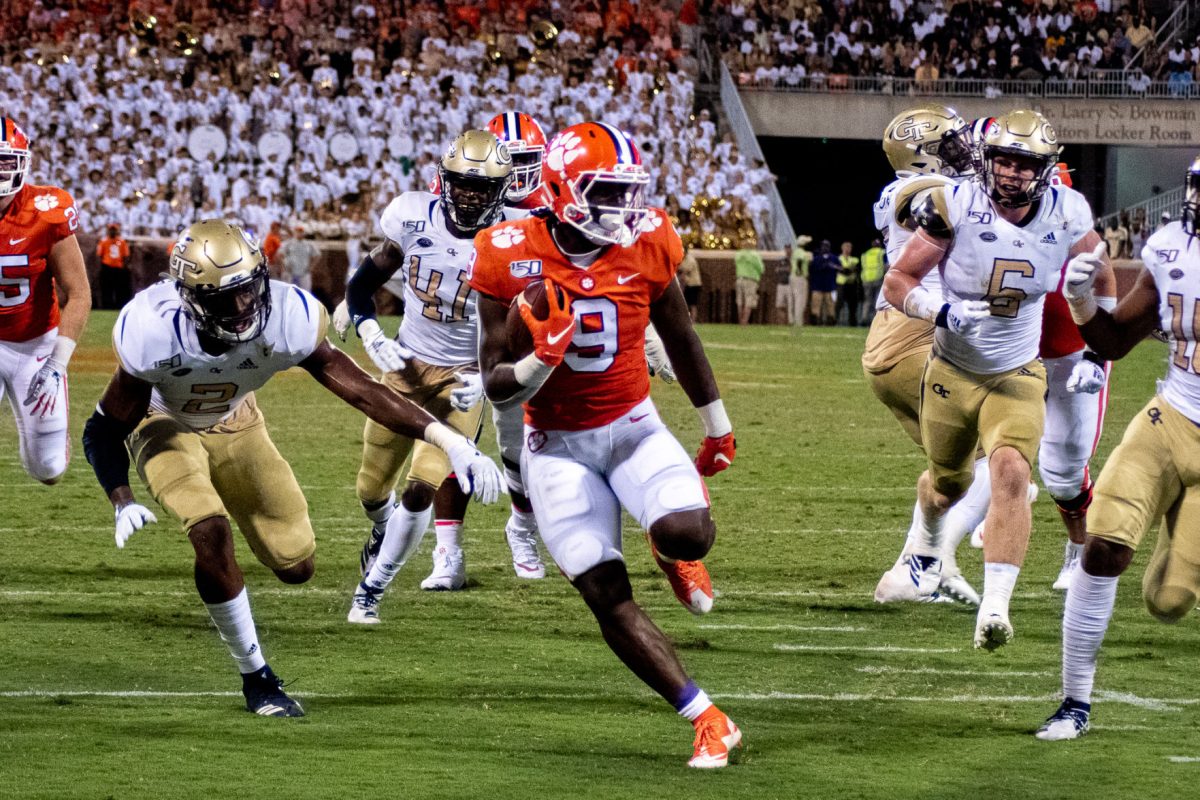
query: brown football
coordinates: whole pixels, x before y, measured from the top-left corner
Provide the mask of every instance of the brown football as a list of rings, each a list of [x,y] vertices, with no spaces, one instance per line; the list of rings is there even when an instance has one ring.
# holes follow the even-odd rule
[[[533,352],[534,346],[532,337],[519,311],[520,297],[515,297],[511,303],[506,322],[509,351],[516,361]],[[527,284],[522,293],[526,301],[530,304],[534,317],[540,320],[548,319],[549,311],[545,285],[541,279]]]

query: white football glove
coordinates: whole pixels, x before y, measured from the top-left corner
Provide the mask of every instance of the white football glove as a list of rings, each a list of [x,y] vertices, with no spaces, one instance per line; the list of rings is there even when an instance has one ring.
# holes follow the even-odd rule
[[[66,374],[66,366],[51,356],[46,358],[31,382],[26,396],[23,405],[27,406],[34,404],[32,415],[43,418],[55,410],[63,378]]]
[[[357,331],[367,354],[378,369],[385,373],[402,371],[406,367],[407,361],[413,357],[413,353],[396,341],[386,336],[376,320],[368,318],[359,323]]]
[[[351,325],[351,319],[346,300],[344,298],[336,307],[332,316],[332,324],[341,341],[345,341],[349,329]]]
[[[1066,390],[1071,393],[1096,394],[1104,388],[1106,381],[1106,374],[1103,366],[1085,358],[1079,361],[1073,368],[1066,384]]]
[[[502,493],[507,491],[505,481],[502,474],[493,461],[479,451],[475,444],[465,437],[460,437],[446,449],[456,476],[464,493],[473,494],[476,500],[484,504],[496,503]]]
[[[476,372],[455,372],[455,377],[465,385],[451,390],[450,399],[452,407],[459,411],[464,412],[468,411],[481,401],[484,393],[482,375]]]
[[[674,383],[676,377],[661,341],[657,336],[652,338],[647,334],[644,351],[650,375],[660,377],[665,383]]]
[[[1097,270],[1101,263],[1107,246],[1103,241],[1096,245],[1093,251],[1077,255],[1070,259],[1065,270],[1063,289],[1063,296],[1072,304],[1085,303],[1093,294]]]
[[[946,316],[946,326],[949,331],[961,336],[968,337],[974,334],[982,322],[990,316],[990,304],[985,301],[961,300],[949,305]]]
[[[115,540],[117,548],[123,548],[128,539],[138,530],[142,529],[147,524],[157,522],[157,518],[148,508],[135,502],[131,502],[115,509]]]

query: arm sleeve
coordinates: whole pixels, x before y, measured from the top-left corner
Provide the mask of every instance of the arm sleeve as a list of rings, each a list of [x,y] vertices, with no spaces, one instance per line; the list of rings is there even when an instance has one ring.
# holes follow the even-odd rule
[[[85,424],[82,440],[86,459],[92,467],[101,486],[107,496],[119,487],[128,485],[129,457],[125,441],[134,428],[105,415],[101,407],[97,405],[96,410]]]
[[[346,299],[352,322],[356,328],[361,320],[375,317],[376,309],[373,298],[375,293],[387,283],[391,275],[377,266],[369,252],[362,260],[347,285]]]

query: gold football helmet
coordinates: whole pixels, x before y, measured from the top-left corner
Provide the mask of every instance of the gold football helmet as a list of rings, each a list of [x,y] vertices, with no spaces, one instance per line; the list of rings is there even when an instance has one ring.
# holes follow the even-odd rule
[[[269,277],[266,260],[257,242],[239,227],[220,220],[201,220],[186,229],[175,244],[170,260],[168,276],[172,279],[199,332],[228,344],[250,341],[260,335],[265,327],[271,308]]]
[[[884,131],[883,149],[895,173],[938,174],[952,177],[965,174],[971,170],[972,160],[967,122],[952,108],[935,103],[907,110],[893,118]]]
[[[1061,151],[1054,129],[1042,114],[1031,110],[1015,110],[999,117],[986,130],[982,144],[980,158],[982,168],[979,177],[992,200],[1002,207],[1017,208],[1031,204],[1042,196],[1051,183]],[[1027,179],[997,175],[995,161],[1000,156],[1020,165],[1016,171],[1033,170],[1033,178]]]
[[[506,146],[491,132],[480,130],[468,130],[454,140],[441,160],[438,173],[443,210],[452,226],[463,234],[472,234],[498,221],[505,195],[512,180],[512,158]]]
[[[1185,177],[1185,194],[1181,217],[1181,223],[1185,232],[1194,237],[1200,235],[1198,228],[1200,224],[1200,156],[1197,156],[1189,168]]]

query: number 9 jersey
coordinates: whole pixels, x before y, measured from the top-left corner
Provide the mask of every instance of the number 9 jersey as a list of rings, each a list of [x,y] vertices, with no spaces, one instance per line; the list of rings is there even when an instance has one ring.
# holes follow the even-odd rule
[[[59,306],[51,271],[47,267],[47,256],[57,243],[74,235],[78,225],[78,216],[71,195],[56,187],[25,184],[14,197],[10,206],[0,217],[0,341],[21,342],[35,338],[57,327],[59,320]]]
[[[587,269],[573,265],[552,241],[546,218],[536,217],[499,224],[480,232],[475,239],[475,257],[468,277],[475,290],[508,304],[532,281],[549,277],[569,294],[577,321],[572,341],[562,364],[556,368],[540,391],[526,403],[526,423],[542,430],[584,430],[612,423],[647,397],[650,389],[644,346],[650,306],[668,288],[684,255],[680,239],[663,210],[651,208],[641,224],[641,235],[628,247],[610,246]]]

